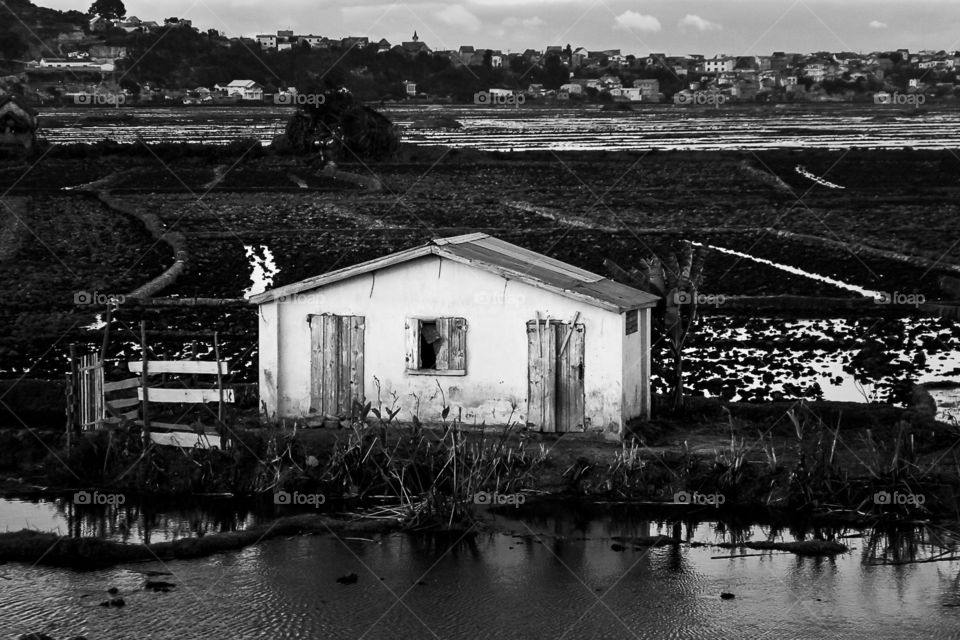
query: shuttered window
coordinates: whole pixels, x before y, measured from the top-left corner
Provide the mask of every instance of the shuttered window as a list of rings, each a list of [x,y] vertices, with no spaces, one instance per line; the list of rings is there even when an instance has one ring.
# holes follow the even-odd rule
[[[447,318],[408,318],[406,322],[406,369],[408,373],[427,375],[466,375],[466,338],[467,324],[465,318]]]

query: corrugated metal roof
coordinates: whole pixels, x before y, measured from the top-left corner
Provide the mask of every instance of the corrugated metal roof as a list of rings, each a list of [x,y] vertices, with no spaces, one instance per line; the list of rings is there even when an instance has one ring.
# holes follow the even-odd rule
[[[622,311],[656,305],[658,297],[547,256],[481,233],[474,233],[447,238],[437,238],[428,244],[318,276],[252,296],[251,303],[259,304],[312,289],[429,255],[436,255],[492,272],[510,279],[515,279],[609,310]]]

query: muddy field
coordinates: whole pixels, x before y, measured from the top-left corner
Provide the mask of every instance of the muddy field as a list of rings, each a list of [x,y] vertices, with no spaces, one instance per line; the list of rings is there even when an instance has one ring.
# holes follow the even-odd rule
[[[62,347],[73,340],[96,344],[101,334],[80,329],[104,309],[75,305],[77,291],[123,294],[159,274],[174,261],[167,246],[156,242],[134,219],[111,210],[89,195],[62,190],[123,171],[111,186],[115,197],[158,214],[168,230],[184,233],[190,252],[189,271],[161,295],[241,298],[253,283],[250,251],[263,263],[269,253],[275,266],[266,280],[277,286],[422,243],[432,237],[480,230],[603,274],[606,256],[626,268],[682,239],[709,245],[703,293],[728,295],[786,295],[859,298],[859,289],[950,299],[939,278],[960,275],[956,225],[960,203],[960,161],[952,153],[935,151],[700,153],[552,153],[497,154],[420,148],[406,151],[405,162],[340,167],[382,180],[378,193],[315,174],[318,168],[284,157],[256,154],[233,158],[162,158],[148,154],[71,159],[53,154],[32,167],[10,163],[0,166],[0,190],[8,207],[0,210],[0,293],[3,297],[0,366],[4,376],[31,371],[31,377],[62,376]],[[799,330],[763,335],[776,319],[725,316],[715,308],[694,344],[693,389],[715,395],[737,395],[741,383],[732,361],[746,368],[775,361],[745,399],[816,397],[819,391],[805,380],[815,369],[817,353],[846,351],[851,369],[887,376],[886,392],[923,369],[922,359],[955,352],[960,332],[952,322],[915,318],[916,310],[904,306],[900,319],[861,318],[811,333]],[[255,364],[255,317],[252,311],[177,310],[147,315],[155,337],[171,355],[218,329],[225,338],[227,355]],[[919,258],[914,264],[858,250],[862,245]],[[134,334],[128,331],[110,350],[132,356]],[[125,308],[118,316],[131,328],[143,314]],[[808,274],[789,273],[757,259],[800,269]],[[798,172],[797,166],[831,184],[822,185]]]

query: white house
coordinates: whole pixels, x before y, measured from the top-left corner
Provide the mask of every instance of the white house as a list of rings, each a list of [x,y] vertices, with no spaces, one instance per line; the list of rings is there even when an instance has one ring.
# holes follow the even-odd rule
[[[424,422],[439,421],[442,409],[441,388],[452,415],[469,424],[501,425],[516,422],[545,431],[598,431],[611,438],[621,437],[627,420],[650,415],[650,313],[658,297],[480,232],[443,239],[271,290],[250,298],[259,308],[259,396],[268,415],[286,418],[351,415],[356,401],[401,408],[398,419],[409,422],[415,414]]]
[[[263,87],[257,83],[251,80],[235,80],[221,88],[230,96],[239,95],[242,100],[263,100]]]

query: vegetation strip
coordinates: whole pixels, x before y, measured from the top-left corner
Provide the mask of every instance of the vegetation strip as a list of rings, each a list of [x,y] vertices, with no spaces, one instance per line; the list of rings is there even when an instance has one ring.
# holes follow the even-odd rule
[[[849,548],[841,543],[832,541],[818,540],[804,540],[806,541],[788,542],[754,541],[735,543],[717,543],[716,546],[722,548],[744,548],[758,550],[766,550],[787,551],[798,555],[811,556],[824,556],[835,555],[847,552]]]
[[[136,218],[141,221],[154,238],[165,243],[173,249],[175,262],[161,274],[128,294],[127,297],[140,298],[147,298],[174,284],[179,277],[185,272],[189,261],[189,255],[185,236],[179,232],[167,232],[161,219],[155,214],[142,211],[139,207],[125,204],[113,197],[106,191],[97,191],[97,198],[110,209]]]

